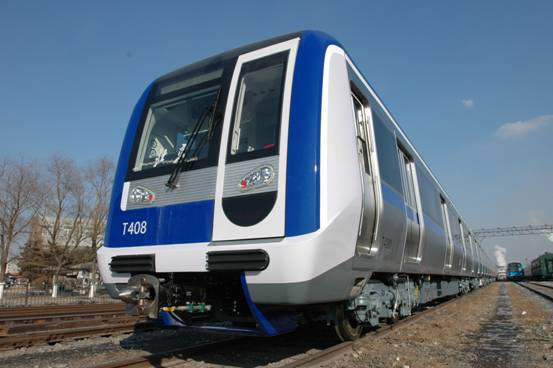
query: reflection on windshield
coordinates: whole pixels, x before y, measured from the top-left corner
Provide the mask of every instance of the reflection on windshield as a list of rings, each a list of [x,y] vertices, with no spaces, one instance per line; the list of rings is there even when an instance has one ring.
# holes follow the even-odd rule
[[[193,131],[194,126],[208,107],[212,105],[217,95],[218,86],[189,94],[157,104],[151,107],[141,140],[135,165],[133,169],[135,172],[147,169],[154,168],[176,163],[185,150]],[[191,152],[195,150],[208,132],[209,119],[204,119],[196,138],[192,143]],[[210,142],[208,141],[194,157],[190,157],[187,161],[199,160],[207,157]]]

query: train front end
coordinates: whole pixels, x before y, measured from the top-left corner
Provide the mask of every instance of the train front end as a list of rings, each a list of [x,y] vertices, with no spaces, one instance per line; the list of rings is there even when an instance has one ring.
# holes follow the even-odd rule
[[[321,243],[328,244],[322,237],[334,236],[336,242],[345,241],[331,231],[321,234],[319,219],[320,125],[322,80],[325,49],[334,41],[324,34],[304,33],[286,36],[234,50],[183,68],[158,79],[148,87],[134,109],[124,140],[116,173],[104,246],[97,253],[103,280],[112,296],[124,300],[130,312],[161,319],[165,325],[199,328],[265,335],[272,335],[293,330],[297,322],[298,306],[347,298],[347,287],[326,288],[324,277],[314,286],[310,281],[334,266],[342,256],[338,245],[321,249]]]

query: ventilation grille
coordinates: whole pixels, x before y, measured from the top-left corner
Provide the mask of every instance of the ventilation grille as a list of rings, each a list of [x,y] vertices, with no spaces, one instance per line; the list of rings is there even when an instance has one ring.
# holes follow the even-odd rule
[[[134,273],[132,274],[141,273],[151,273],[155,272],[155,258],[153,254],[149,254],[147,255],[132,255],[116,256],[112,257],[111,261],[110,266],[111,271],[117,273]]]
[[[231,271],[235,270],[246,271],[258,271],[266,269],[269,263],[269,255],[263,250],[238,250],[236,251],[216,251],[207,253],[207,269],[211,271]]]

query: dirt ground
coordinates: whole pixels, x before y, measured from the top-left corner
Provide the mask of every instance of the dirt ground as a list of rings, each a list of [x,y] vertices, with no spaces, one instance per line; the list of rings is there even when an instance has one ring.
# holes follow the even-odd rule
[[[370,338],[358,346],[351,355],[328,364],[327,367],[399,367],[403,368],[466,367],[553,367],[553,308],[529,292],[517,285],[509,283],[495,283],[463,297],[456,303],[451,304],[426,316],[407,326],[380,338]]]
[[[513,318],[519,327],[517,337],[517,341],[520,347],[520,357],[519,361],[524,362],[526,367],[553,367],[553,303],[544,301],[539,297],[527,290],[510,282],[507,286],[508,291],[511,296],[513,307]]]

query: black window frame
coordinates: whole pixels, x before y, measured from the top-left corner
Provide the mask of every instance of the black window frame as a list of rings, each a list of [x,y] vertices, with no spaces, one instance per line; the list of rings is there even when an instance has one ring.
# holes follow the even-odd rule
[[[129,158],[125,181],[132,181],[146,178],[162,176],[171,174],[175,168],[175,164],[170,164],[154,168],[150,168],[137,171],[133,170],[136,163],[138,151],[150,109],[155,105],[164,101],[168,101],[193,92],[219,85],[220,90],[220,94],[214,115],[219,121],[213,134],[212,140],[209,145],[208,154],[206,158],[193,161],[185,171],[191,171],[218,165],[218,160],[220,149],[225,107],[227,102],[228,93],[233,71],[238,57],[234,58],[211,63],[201,68],[192,70],[185,73],[179,73],[169,78],[154,82],[141,114],[140,120],[137,126]],[[204,74],[212,72],[220,69],[224,70],[221,77],[180,89],[164,94],[160,94],[160,90],[165,86],[189,78],[194,75]]]
[[[235,94],[233,104],[228,135],[228,140],[226,150],[226,163],[232,163],[279,155],[280,143],[280,138],[284,97],[284,90],[286,86],[286,77],[288,69],[288,65],[290,50],[286,50],[245,62],[241,66],[234,92]],[[238,106],[239,92],[242,79],[245,74],[257,70],[265,68],[272,65],[277,65],[280,60],[283,64],[283,70],[281,84],[281,93],[279,105],[278,123],[276,129],[276,139],[274,147],[266,149],[231,154],[233,133],[236,122],[236,110]]]
[[[400,167],[400,173],[402,177],[403,192],[405,203],[418,212],[419,210],[419,201],[417,197],[416,177],[415,176],[414,170],[416,170],[415,163],[413,156],[406,147],[399,139],[396,139],[398,155],[398,160]],[[406,182],[403,183],[404,178]]]
[[[363,152],[364,170],[367,175],[372,175],[371,156],[369,149],[371,142],[371,138],[369,135],[371,134],[370,127],[369,115],[366,113],[366,109],[369,109],[369,113],[371,113],[370,105],[368,99],[358,86],[356,85],[356,81],[350,80],[350,87],[354,112],[355,114],[355,103],[354,98],[360,102],[361,106],[365,111],[363,112],[364,118],[363,124],[363,128],[365,131],[365,141],[363,147]],[[358,128],[357,116],[355,116],[356,132]]]

